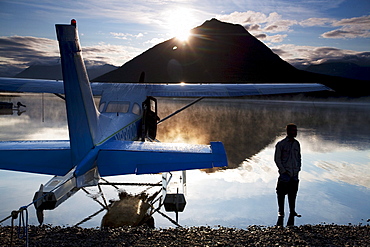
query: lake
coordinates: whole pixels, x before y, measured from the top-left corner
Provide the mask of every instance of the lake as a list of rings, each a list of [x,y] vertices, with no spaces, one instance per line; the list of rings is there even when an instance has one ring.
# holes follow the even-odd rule
[[[159,125],[157,138],[162,142],[181,142],[197,144],[207,144],[211,141],[223,141],[227,153],[230,166],[226,169],[200,170],[187,171],[186,199],[187,203],[184,211],[179,216],[179,223],[184,226],[221,226],[245,228],[249,225],[275,226],[277,216],[277,206],[275,188],[278,175],[273,159],[275,144],[285,137],[285,124],[293,122],[298,125],[298,137],[302,151],[302,168],[296,210],[302,217],[296,219],[296,225],[325,223],[346,224],[366,224],[370,215],[370,99],[345,101],[315,100],[297,97],[291,102],[281,97],[275,100],[249,99],[205,99],[193,106]],[[0,102],[11,102],[15,104],[19,101],[28,107],[20,107],[21,111],[14,111],[12,115],[0,115],[0,140],[68,140],[68,131],[64,101],[56,96],[48,94],[2,94],[0,96]],[[45,184],[52,176],[0,170],[0,191],[1,197],[0,220],[9,215],[11,211],[30,203],[41,183]],[[45,211],[45,223],[64,226],[73,225],[100,209],[99,205],[86,195],[83,191],[80,191],[53,211]],[[158,98],[159,116],[162,118],[192,101],[181,99]],[[109,182],[160,182],[161,174],[108,177]],[[154,214],[156,227],[168,227],[174,225],[158,214]],[[107,199],[118,199],[118,194],[114,188],[103,187]],[[80,226],[87,227],[98,227],[103,213]],[[29,224],[38,224],[33,206],[29,210]],[[138,193],[146,188],[125,186],[121,188],[133,193]],[[179,173],[175,173],[170,190],[175,191]],[[90,188],[91,193],[98,193],[97,188]],[[167,214],[174,218],[174,213]]]

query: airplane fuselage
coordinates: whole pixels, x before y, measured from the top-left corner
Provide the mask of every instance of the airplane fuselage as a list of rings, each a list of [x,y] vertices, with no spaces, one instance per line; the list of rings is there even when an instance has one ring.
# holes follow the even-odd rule
[[[102,126],[104,130],[98,143],[98,145],[110,140],[131,141],[139,140],[141,136],[142,128],[143,109],[142,104],[146,99],[146,90],[136,90],[133,88],[124,87],[114,90],[104,91],[101,97],[99,105],[99,122]]]

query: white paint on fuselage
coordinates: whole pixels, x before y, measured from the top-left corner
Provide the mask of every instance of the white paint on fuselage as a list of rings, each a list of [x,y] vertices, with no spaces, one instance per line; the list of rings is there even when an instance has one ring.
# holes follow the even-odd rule
[[[138,140],[138,129],[140,126],[143,112],[142,107],[142,102],[147,98],[147,92],[144,87],[137,88],[133,85],[129,85],[119,84],[109,90],[104,91],[101,97],[100,104],[100,109],[98,129],[99,135],[98,141],[96,145],[99,145],[110,140],[126,140],[124,141]],[[118,102],[131,102],[127,112],[104,112],[111,101]],[[135,104],[139,106],[140,110],[139,114],[133,113],[133,108]]]

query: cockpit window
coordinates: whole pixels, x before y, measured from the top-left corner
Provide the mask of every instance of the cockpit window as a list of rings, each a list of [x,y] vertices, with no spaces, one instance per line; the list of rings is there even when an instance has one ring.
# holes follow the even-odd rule
[[[124,102],[113,101],[109,102],[106,108],[105,112],[114,112],[127,113],[129,109],[130,103],[131,102]]]
[[[106,103],[105,102],[101,102],[103,103],[100,103],[99,110],[99,112],[103,112],[104,108]]]
[[[140,115],[141,113],[141,109],[138,103],[134,103],[132,110],[132,114],[133,113],[137,115]]]

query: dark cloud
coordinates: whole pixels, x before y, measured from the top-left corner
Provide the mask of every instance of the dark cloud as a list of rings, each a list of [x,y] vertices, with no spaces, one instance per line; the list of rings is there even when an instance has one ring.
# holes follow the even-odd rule
[[[366,25],[369,29],[370,21],[370,15],[367,16],[357,17],[345,19],[343,19],[334,23],[335,26],[340,26],[353,25],[357,26],[362,25]]]
[[[285,51],[282,49],[272,48],[274,49],[271,49],[274,53],[280,56],[284,56],[286,53],[287,55],[287,51]]]
[[[235,11],[235,12],[225,15],[218,15],[217,17],[219,20],[243,25],[247,31],[251,32],[252,35],[273,43],[282,42],[287,35],[286,34],[270,35],[268,34],[275,33],[282,33],[290,31],[290,27],[294,25],[298,24],[298,22],[294,20],[284,19],[282,16],[275,12],[270,13],[267,15],[261,12],[250,11],[244,12],[239,12]]]
[[[25,69],[31,65],[42,64],[52,65],[60,62],[58,45],[56,40],[26,36],[11,36],[9,37],[0,37],[0,76],[7,77],[11,77]],[[83,47],[83,56],[87,66],[92,66],[104,64],[122,65],[125,62],[137,55],[142,51],[136,48],[116,45],[110,45],[102,44],[100,45],[87,47]]]
[[[13,36],[9,37],[0,37],[0,55],[1,59],[0,66],[0,76],[13,76],[29,66],[33,64],[44,64],[57,63],[59,58],[57,45],[56,41],[48,39],[25,36]]]
[[[273,31],[279,28],[278,27],[277,25],[271,25],[269,26],[268,26],[264,29],[267,31]]]
[[[351,38],[366,37],[370,37],[370,32],[362,30],[348,29],[347,30],[343,29],[338,29],[336,30],[330,31],[322,34],[321,36],[324,38]]]
[[[362,38],[366,38],[370,37],[370,15],[366,16],[356,17],[345,19],[337,20],[329,18],[310,18],[306,20],[300,22],[300,25],[305,26],[327,26],[340,27],[337,29],[333,30],[323,33],[320,37],[327,38],[343,39]]]
[[[267,35],[265,34],[258,34],[253,36],[256,37],[258,39],[266,39]]]
[[[254,25],[245,25],[244,28],[248,31],[256,31],[260,30],[260,25],[256,24],[252,24]]]
[[[272,49],[273,51],[286,61],[293,65],[297,67],[307,66],[313,64],[320,64],[326,62],[344,62],[357,64],[357,65],[366,67],[370,67],[370,52],[359,52],[350,50],[346,50],[330,47],[321,47],[303,46],[287,45],[283,45]]]

